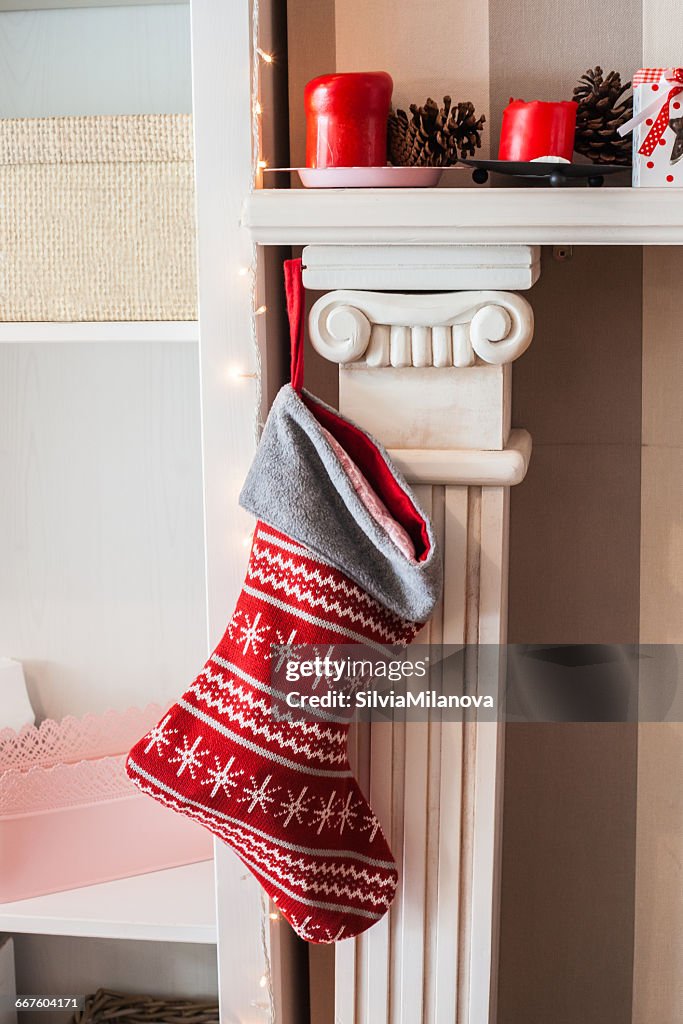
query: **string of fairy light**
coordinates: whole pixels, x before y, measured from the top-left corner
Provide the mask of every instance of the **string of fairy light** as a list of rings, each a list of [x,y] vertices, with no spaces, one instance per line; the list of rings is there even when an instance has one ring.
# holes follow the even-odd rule
[[[232,365],[227,368],[227,378],[232,383],[237,384],[246,380],[254,380],[256,391],[254,403],[254,441],[258,443],[262,427],[261,414],[262,395],[261,384],[261,353],[258,334],[258,321],[267,311],[267,305],[258,302],[258,256],[256,243],[251,243],[250,264],[240,266],[237,271],[239,277],[248,279],[250,290],[250,306],[249,329],[254,368],[254,372],[247,372],[241,365]],[[259,46],[259,13],[258,0],[254,0],[252,8],[252,33],[251,48],[252,52],[251,73],[251,127],[252,153],[250,187],[252,191],[261,185],[262,172],[267,166],[267,161],[262,155],[262,120],[263,108],[260,97],[261,89],[261,69],[275,64],[275,57]],[[249,547],[253,538],[253,530],[242,537],[242,546]]]
[[[267,161],[262,155],[262,120],[263,108],[260,97],[261,87],[261,68],[274,65],[275,57],[263,49],[259,44],[259,9],[258,0],[254,0],[252,7],[252,46],[251,113],[252,156],[250,183],[251,190],[260,187],[263,171],[267,166]],[[256,387],[254,432],[257,443],[261,432],[261,358],[258,335],[258,319],[267,312],[267,305],[258,302],[258,268],[256,243],[251,243],[250,264],[241,266],[237,270],[238,276],[248,279],[250,286],[250,337],[254,362],[254,372],[246,372],[243,367],[235,365],[228,367],[227,374],[230,381],[234,383],[250,379],[255,381]],[[245,539],[245,543],[250,542],[251,536]]]
[[[252,143],[251,190],[259,187],[267,161],[262,154],[262,133],[261,70],[273,66],[275,56],[263,50],[259,44],[259,0],[252,0],[252,38],[251,123]],[[258,321],[267,311],[267,305],[258,302],[257,249],[256,244],[252,242],[250,266],[239,267],[238,275],[250,280],[250,336],[256,372],[248,374],[239,371],[231,373],[232,378],[253,378],[256,383],[254,436],[258,444],[261,428],[261,358],[258,335]],[[265,994],[268,1002],[256,1002],[255,1006],[266,1011],[271,1024],[276,1023],[274,994],[269,949],[268,922],[277,923],[282,917],[273,906],[268,910],[266,898],[262,890],[260,896],[260,937],[264,967],[258,985]],[[252,537],[251,532],[242,540],[245,546],[250,545]]]

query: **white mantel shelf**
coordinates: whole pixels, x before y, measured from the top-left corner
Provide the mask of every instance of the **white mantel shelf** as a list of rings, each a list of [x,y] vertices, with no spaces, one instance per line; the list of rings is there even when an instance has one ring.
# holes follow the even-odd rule
[[[502,188],[472,187],[429,189],[263,189],[250,194],[243,203],[242,222],[256,243],[267,245],[400,244],[538,244],[683,245],[683,189],[579,188]]]

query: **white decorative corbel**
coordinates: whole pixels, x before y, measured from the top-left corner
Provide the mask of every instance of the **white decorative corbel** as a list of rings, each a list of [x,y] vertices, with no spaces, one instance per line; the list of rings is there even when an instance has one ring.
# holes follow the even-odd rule
[[[344,365],[354,364],[369,367],[465,367],[474,365],[478,358],[483,363],[502,365],[516,360],[529,347],[533,334],[533,311],[527,300],[517,294],[500,291],[477,291],[415,295],[359,291],[337,290],[324,295],[314,303],[309,316],[309,330],[313,346],[326,359]]]

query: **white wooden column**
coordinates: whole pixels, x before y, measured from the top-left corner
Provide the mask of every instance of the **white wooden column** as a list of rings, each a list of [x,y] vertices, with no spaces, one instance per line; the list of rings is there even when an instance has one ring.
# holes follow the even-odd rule
[[[252,301],[249,276],[239,272],[253,262],[250,236],[240,225],[240,204],[252,185],[251,72],[250,45],[252,26],[248,4],[218,4],[210,0],[192,0],[193,87],[198,226],[198,274],[203,467],[207,576],[208,652],[214,647],[230,617],[243,580],[248,551],[244,541],[252,527],[252,518],[238,507],[238,496],[256,447],[255,420],[258,405],[256,353],[251,339]],[[269,1024],[271,1019],[269,987],[260,983],[269,974],[261,921],[261,893],[258,884],[226,844],[215,841],[216,902],[220,1015],[224,1024]]]
[[[499,645],[506,640],[508,488],[524,479],[532,448],[528,433],[510,427],[511,362],[524,352],[533,335],[533,316],[527,300],[510,292],[484,291],[412,295],[339,290],[320,297],[311,310],[308,329],[318,352],[340,365],[340,409],[383,441],[416,489],[424,508],[431,514],[444,556],[445,588],[441,604],[419,640],[446,644]],[[336,950],[336,1024],[484,1024],[495,1021],[503,725],[468,720],[442,723],[435,718],[427,723],[376,724],[356,729],[353,750],[360,778],[390,840],[400,871],[399,892],[389,915],[357,940],[339,943]],[[479,684],[479,658],[500,658],[497,647],[478,652],[471,646],[464,661],[465,685],[474,694]],[[315,281],[321,265],[328,281],[335,273],[323,251],[316,249],[308,282]],[[385,265],[391,262],[390,248],[384,250]],[[491,267],[480,272],[491,282]]]

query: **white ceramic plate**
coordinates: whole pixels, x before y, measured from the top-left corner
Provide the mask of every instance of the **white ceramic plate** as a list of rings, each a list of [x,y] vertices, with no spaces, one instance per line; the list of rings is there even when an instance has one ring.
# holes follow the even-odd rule
[[[437,185],[442,173],[442,168],[434,167],[405,167],[386,166],[376,167],[296,168],[303,186],[310,188],[352,188],[433,187]]]

